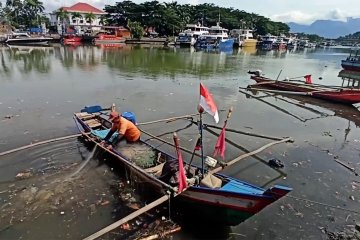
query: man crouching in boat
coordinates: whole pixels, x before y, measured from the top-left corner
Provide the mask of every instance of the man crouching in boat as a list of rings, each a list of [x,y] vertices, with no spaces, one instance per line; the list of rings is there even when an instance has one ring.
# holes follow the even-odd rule
[[[110,146],[106,147],[111,150],[114,147],[123,139],[126,139],[127,142],[133,143],[139,141],[141,133],[139,129],[135,126],[135,124],[123,117],[117,112],[114,111],[110,113],[109,119],[112,123],[112,126],[109,132],[101,143],[101,145],[109,144],[108,145]],[[111,143],[109,141],[115,132],[118,132],[118,135],[113,139]]]

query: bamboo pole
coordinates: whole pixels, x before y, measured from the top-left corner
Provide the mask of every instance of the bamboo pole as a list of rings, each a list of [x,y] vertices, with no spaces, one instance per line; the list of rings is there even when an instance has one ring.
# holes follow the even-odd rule
[[[234,142],[227,138],[225,138],[225,141],[231,145],[241,150],[242,151],[246,152],[250,152],[249,150],[242,146]],[[257,156],[253,156],[253,158],[254,158],[262,163],[266,164],[268,167],[268,162]],[[280,174],[282,176],[287,176],[287,174],[281,170],[280,169],[272,168],[274,170]],[[219,135],[219,134],[208,128],[206,128],[206,132],[207,131],[212,134],[218,137]],[[222,166],[223,165],[227,163],[221,162]]]
[[[248,93],[244,91],[239,89],[239,92],[244,93],[242,94],[248,95],[255,99],[264,103],[282,112],[299,120],[303,122],[307,121],[305,120],[300,117],[295,115],[296,114],[293,114],[288,111],[273,104],[271,104],[271,103],[264,100],[259,97],[253,96],[253,95]]]
[[[251,152],[241,155],[230,161],[226,163],[224,167],[219,167],[212,170],[207,173],[209,174],[213,174],[218,172],[222,170],[226,167],[228,167],[245,158],[256,154],[274,145],[290,141],[292,139],[290,138],[286,138],[281,140],[272,142],[265,145]]]
[[[237,133],[249,136],[257,137],[266,139],[275,140],[281,140],[285,138],[282,138],[271,136],[262,135],[248,132],[245,132],[229,128],[225,128],[226,131],[231,132]],[[205,127],[213,128],[221,130],[222,128],[219,127],[214,125],[206,124],[205,123]]]
[[[139,130],[152,138],[160,141],[171,146],[175,147],[175,145],[167,141],[152,134],[141,129],[139,129]],[[190,150],[182,147],[180,146],[179,148],[184,151],[190,154],[191,154],[194,152]],[[199,154],[195,153],[196,156],[201,157]]]
[[[261,91],[275,93],[289,94],[296,95],[302,95],[304,96],[311,95],[312,91],[310,92],[303,92],[289,91],[273,90],[268,89],[254,88],[253,87],[247,88],[243,87],[239,87],[239,89],[250,90]]]
[[[92,240],[96,239],[105,234],[111,231],[125,223],[146,212],[170,199],[170,195],[165,195],[160,198],[154,201],[142,208],[121,219],[91,235],[83,239],[84,240]]]
[[[53,142],[64,140],[81,136],[81,134],[75,134],[73,135],[72,135],[56,138],[43,141],[34,143],[17,148],[13,149],[3,152],[0,153],[0,157],[12,153],[23,150],[37,146]]]
[[[147,122],[139,123],[137,124],[138,126],[151,124],[156,123],[169,121],[173,121],[181,119],[189,118],[193,118],[191,117],[199,115],[199,113],[193,113],[195,114],[191,114],[175,117],[174,117],[163,119],[156,120]]]

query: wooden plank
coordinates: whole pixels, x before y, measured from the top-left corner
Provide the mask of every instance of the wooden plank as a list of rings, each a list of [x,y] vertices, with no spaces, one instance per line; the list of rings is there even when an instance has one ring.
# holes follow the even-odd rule
[[[92,240],[96,239],[105,234],[111,231],[125,223],[144,213],[157,206],[158,206],[166,201],[168,201],[170,197],[170,195],[165,195],[160,198],[154,201],[142,208],[134,212],[114,223],[108,226],[89,236],[83,239],[86,240]]]

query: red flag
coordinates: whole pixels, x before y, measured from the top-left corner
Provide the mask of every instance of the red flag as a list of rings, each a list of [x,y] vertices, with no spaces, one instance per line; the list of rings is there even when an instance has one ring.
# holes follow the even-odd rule
[[[179,173],[178,178],[179,183],[178,184],[178,193],[180,193],[185,189],[187,188],[187,182],[184,168],[183,161],[181,153],[179,146],[177,137],[174,136],[175,145],[178,159],[179,170],[178,173]]]
[[[215,148],[214,157],[220,154],[220,155],[224,161],[225,155],[225,150],[226,146],[225,141],[225,130],[226,124],[224,124],[224,126],[220,134],[216,143]]]
[[[312,82],[311,75],[306,75],[304,76],[305,80],[305,83],[308,84],[312,84]]]
[[[201,83],[200,84],[200,98],[199,105],[208,113],[212,116],[213,116],[216,123],[220,122],[219,121],[219,117],[216,105],[214,100],[212,96],[206,87]]]

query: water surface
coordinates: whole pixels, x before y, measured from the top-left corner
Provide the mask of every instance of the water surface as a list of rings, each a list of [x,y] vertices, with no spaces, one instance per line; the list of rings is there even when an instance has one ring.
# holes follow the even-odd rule
[[[307,199],[356,211],[359,207],[359,178],[334,160],[339,159],[360,171],[359,160],[360,150],[359,113],[355,108],[300,97],[274,96],[258,93],[263,101],[251,98],[238,91],[238,87],[244,87],[255,82],[249,79],[248,70],[261,69],[266,76],[276,79],[300,77],[310,73],[315,84],[338,85],[343,81],[337,76],[341,69],[340,61],[348,55],[350,49],[338,48],[307,49],[300,51],[257,51],[253,49],[242,49],[229,52],[205,52],[187,48],[169,48],[153,46],[71,46],[54,45],[50,47],[0,47],[0,152],[33,142],[76,133],[77,129],[72,119],[72,114],[87,105],[97,104],[108,107],[114,102],[121,111],[134,111],[141,122],[194,113],[199,99],[199,83],[203,82],[214,96],[219,109],[235,108],[227,127],[274,136],[291,136],[296,142],[272,147],[255,157],[246,159],[226,170],[228,174],[265,187],[277,183],[292,187],[291,196]],[[77,138],[27,150],[0,158],[0,206],[2,210],[0,222],[0,239],[80,239],[111,223],[127,213],[118,197],[125,184],[111,168],[95,158],[80,171],[79,176],[70,184],[62,181],[86,160],[92,149],[88,149]],[[359,215],[288,197],[277,202],[242,224],[222,231],[216,238],[245,239],[327,239],[322,229],[341,230],[359,220]],[[162,124],[148,125],[143,128],[170,141],[173,130],[185,128],[179,132],[182,146],[192,149],[198,131],[186,121],[177,121],[166,126]],[[227,145],[226,159],[230,160],[247,150],[251,151],[270,141],[232,133],[228,133],[227,137],[239,146]],[[206,237],[204,230],[183,230],[176,238],[197,239]],[[263,163],[272,158],[279,158],[285,166],[281,174]],[[205,132],[206,155],[212,155],[216,137]],[[26,171],[34,174],[28,179],[16,178],[17,173]],[[226,115],[225,111],[220,113],[221,127]],[[42,193],[41,203],[32,195]],[[18,212],[21,208],[28,209],[28,214]],[[214,124],[211,118],[205,117],[206,122]],[[108,235],[109,240],[116,235]]]

